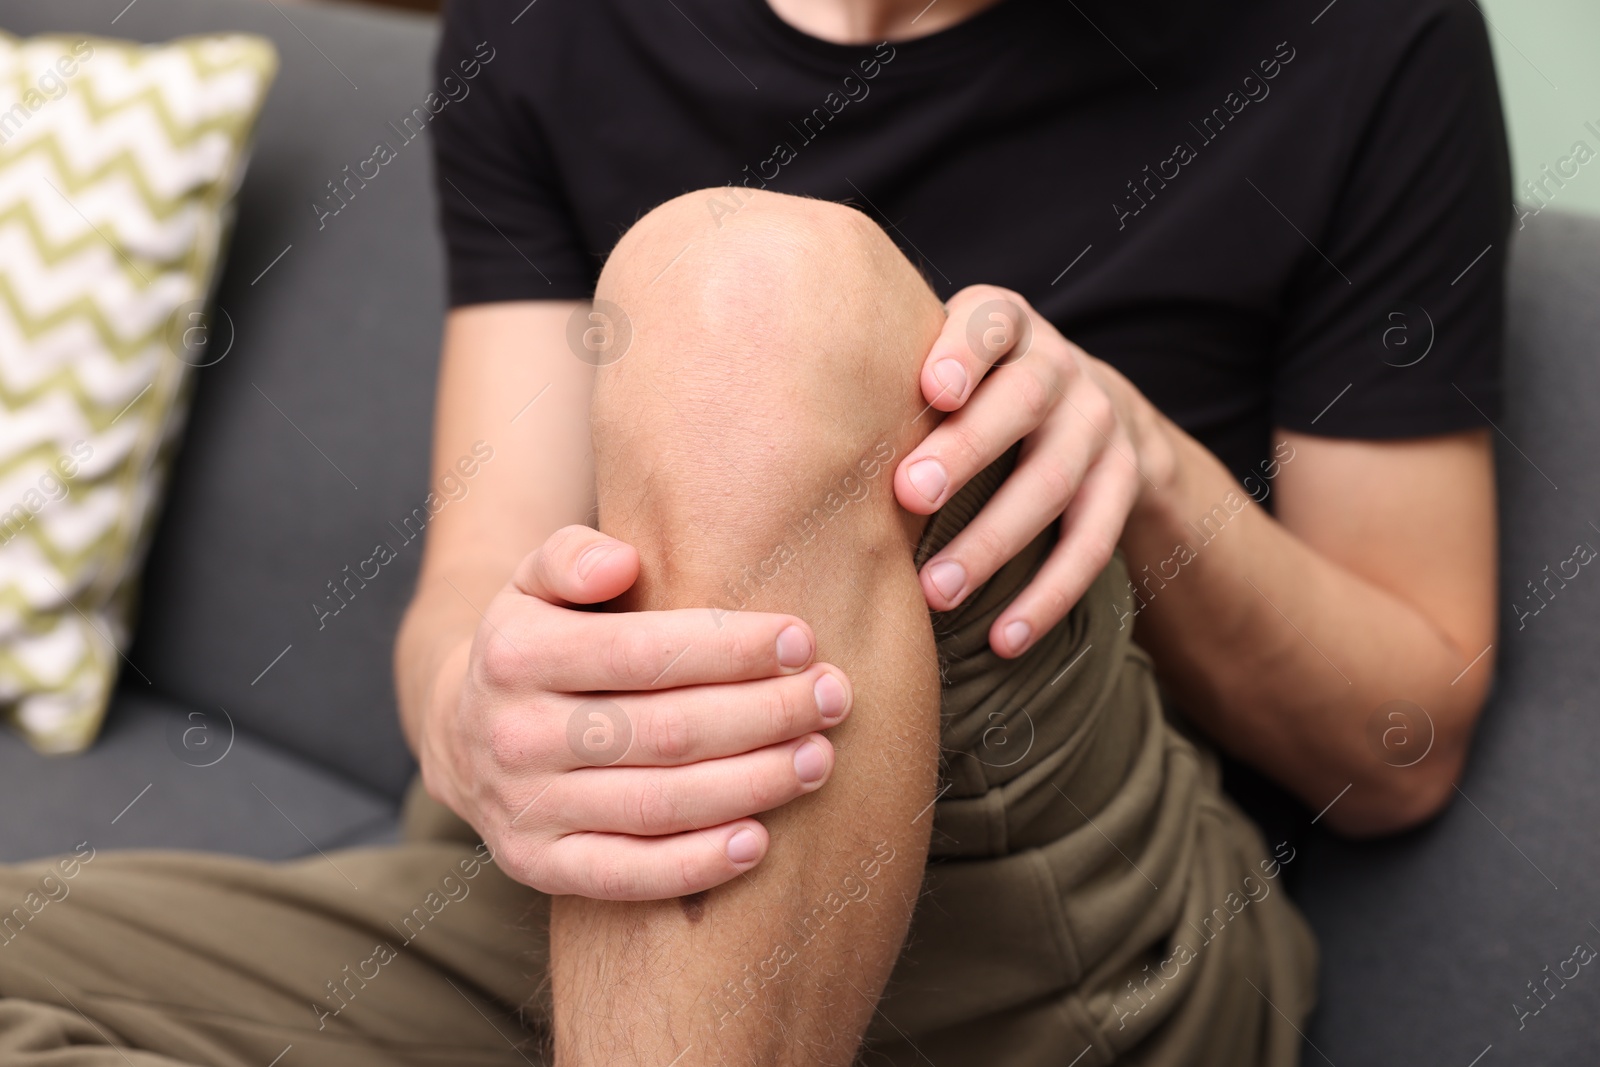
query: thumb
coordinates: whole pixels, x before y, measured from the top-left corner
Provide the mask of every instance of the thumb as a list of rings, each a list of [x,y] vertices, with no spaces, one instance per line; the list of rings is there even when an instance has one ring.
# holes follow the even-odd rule
[[[558,604],[596,604],[612,599],[630,588],[637,579],[639,571],[639,553],[631,546],[584,525],[571,525],[558,530],[521,562],[512,578],[512,585],[524,594]]]

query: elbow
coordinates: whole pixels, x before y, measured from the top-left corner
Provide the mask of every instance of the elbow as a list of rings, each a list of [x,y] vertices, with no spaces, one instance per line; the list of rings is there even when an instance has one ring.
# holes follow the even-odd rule
[[[1409,781],[1383,781],[1377,776],[1353,786],[1351,792],[1364,786],[1366,795],[1358,802],[1352,803],[1341,812],[1337,807],[1329,812],[1325,821],[1334,833],[1353,840],[1369,840],[1395,835],[1420,828],[1436,819],[1449,805],[1454,796],[1459,765],[1454,769],[1445,768],[1435,773],[1412,776]]]
[[[1456,784],[1463,772],[1470,745],[1473,723],[1469,721],[1448,736],[1437,736],[1432,750],[1416,764],[1398,767],[1382,762],[1368,763],[1354,774],[1349,794],[1328,811],[1325,821],[1333,832],[1351,839],[1375,839],[1418,829],[1438,818],[1450,805],[1457,793]]]
[[[1380,742],[1379,759],[1371,759],[1373,739],[1368,737],[1369,750],[1347,770],[1352,784],[1349,794],[1328,811],[1325,821],[1333,832],[1350,839],[1369,840],[1417,830],[1439,818],[1458,794],[1456,784],[1463,774],[1479,717],[1493,686],[1493,661],[1474,677],[1466,680],[1448,699],[1441,694],[1432,704],[1432,715],[1422,711],[1427,733],[1416,733],[1417,719],[1395,719],[1396,726],[1413,732],[1401,735],[1411,744],[1426,736],[1428,743],[1422,756],[1410,762],[1403,754],[1406,749]]]
[[[1391,834],[1417,829],[1437,819],[1450,805],[1456,795],[1456,785],[1465,763],[1464,756],[1451,761],[1441,761],[1441,769],[1435,774],[1412,786],[1407,795],[1397,800],[1396,815],[1391,825],[1381,832]]]

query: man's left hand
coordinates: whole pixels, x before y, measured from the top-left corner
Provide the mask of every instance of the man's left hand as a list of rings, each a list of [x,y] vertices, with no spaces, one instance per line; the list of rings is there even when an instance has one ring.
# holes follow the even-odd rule
[[[947,302],[948,319],[921,370],[921,389],[931,408],[950,413],[898,466],[894,486],[900,505],[917,514],[932,514],[975,475],[1022,440],[1018,466],[976,517],[921,569],[921,584],[930,607],[952,609],[1053,522],[1061,523],[1061,538],[1035,578],[995,620],[988,639],[1000,656],[1015,657],[1064,617],[1111,558],[1132,511],[1173,477],[1176,454],[1160,413],[1123,375],[1070,342],[1015,292],[982,284],[963,289]]]

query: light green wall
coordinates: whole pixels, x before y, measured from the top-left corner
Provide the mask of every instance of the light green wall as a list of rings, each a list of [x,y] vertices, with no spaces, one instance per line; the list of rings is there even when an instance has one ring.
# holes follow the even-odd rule
[[[1551,207],[1600,214],[1600,135],[1585,127],[1587,122],[1600,131],[1600,0],[1477,0],[1488,19],[1508,125],[1517,202],[1530,209],[1540,204],[1522,183],[1541,176],[1545,165],[1555,172],[1559,160],[1572,157],[1575,142],[1582,141],[1597,157],[1579,167],[1575,158],[1564,166],[1569,172],[1576,166],[1579,173],[1559,189],[1550,181],[1546,198]]]

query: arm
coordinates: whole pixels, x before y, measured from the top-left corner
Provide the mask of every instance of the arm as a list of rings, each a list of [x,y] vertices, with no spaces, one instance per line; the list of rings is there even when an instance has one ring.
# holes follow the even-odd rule
[[[494,459],[483,465],[467,496],[440,512],[428,528],[417,589],[400,631],[394,658],[403,729],[426,775],[438,768],[432,756],[441,741],[434,734],[451,716],[430,713],[458,698],[472,640],[482,621],[480,612],[506,583],[521,560],[559,528],[586,521],[595,504],[587,422],[594,368],[567,353],[563,336],[574,302],[528,302],[476,305],[451,312],[445,329],[434,428],[433,480],[435,484],[480,440],[494,450]],[[531,471],[537,457],[565,457]]]
[[[1270,402],[1278,423],[1326,436],[1279,433],[1270,510],[1250,502],[1235,516],[1225,501],[1251,499],[1218,462],[1110,367],[1070,345],[1016,293],[975,286],[950,299],[951,323],[929,354],[921,385],[930,404],[953,414],[906,461],[896,488],[906,508],[929,511],[998,451],[1024,438],[1024,460],[1011,479],[1020,485],[923,569],[924,589],[935,608],[957,600],[1039,530],[1060,518],[1063,546],[1036,582],[997,620],[991,643],[1011,655],[1064,615],[1113,545],[1122,544],[1138,583],[1154,575],[1137,631],[1187,711],[1220,742],[1321,810],[1350,788],[1325,814],[1329,825],[1355,834],[1412,826],[1447,800],[1491,676],[1493,639],[1495,522],[1489,445],[1467,403],[1491,419],[1498,392],[1509,168],[1487,29],[1475,7],[1445,5],[1414,25],[1400,61],[1352,93],[1336,157],[1343,184],[1314,231],[1315,244],[1276,295]],[[1389,348],[1409,335],[1386,329],[1374,354],[1375,315],[1425,294],[1429,328],[1425,362]],[[1433,721],[1433,751],[1413,766],[1383,742],[1425,745],[1426,720],[1367,738],[1368,720],[1395,699],[1419,704]],[[1192,562],[1168,562],[1212,507],[1222,506],[1222,533],[1190,547]],[[944,463],[941,493],[923,499],[908,475],[927,457]],[[1033,347],[1016,359],[1003,320],[1029,315]],[[1322,72],[1330,91],[1346,94],[1349,71],[1331,65]],[[937,368],[949,358],[960,372],[943,394]],[[996,339],[995,351],[971,353],[966,335]]]
[[[1270,484],[1277,515],[1256,503],[1214,456],[1154,412],[1179,457],[1163,490],[1144,492],[1129,519],[1122,543],[1145,608],[1138,613],[1137,638],[1152,652],[1186,712],[1233,754],[1257,766],[1319,810],[1350,788],[1324,816],[1330,827],[1355,836],[1405,829],[1433,815],[1449,800],[1492,677],[1496,570],[1496,528],[1491,448],[1485,432],[1394,442],[1363,442],[1278,433],[1278,475]],[[1393,699],[1419,704],[1428,716],[1385,738],[1388,720],[1375,730],[1371,720]]]
[[[1020,435],[1031,443],[1012,478],[971,524],[922,569],[928,603],[942,609],[955,605],[1058,515],[1063,538],[1042,572],[995,621],[990,641],[1002,655],[1017,655],[1064,616],[1120,542],[1139,596],[1138,635],[1187,710],[1209,734],[1319,810],[1351,788],[1326,814],[1330,826],[1350,834],[1379,834],[1415,825],[1442,808],[1459,773],[1491,675],[1495,610],[1495,516],[1490,447],[1483,432],[1409,441],[1367,442],[1278,434],[1277,519],[1256,503],[1216,457],[1165,417],[1117,371],[1069,343],[1016,293],[979,285],[951,298],[950,321],[925,362],[921,386],[931,405],[954,413],[902,462],[895,486],[904,507],[930,513]],[[1393,731],[1369,733],[1371,718],[1394,699],[1419,704],[1431,719],[1431,749],[1424,760],[1402,767]],[[996,351],[972,352],[967,322],[975,315],[995,322]],[[1020,358],[1008,356],[1022,316],[1030,318],[1031,344]],[[1427,719],[1402,724],[1405,741],[1426,748]]]

